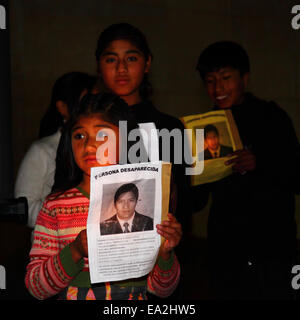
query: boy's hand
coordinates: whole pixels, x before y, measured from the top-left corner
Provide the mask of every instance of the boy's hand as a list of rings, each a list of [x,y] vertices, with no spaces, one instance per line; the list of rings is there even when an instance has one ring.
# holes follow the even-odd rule
[[[181,239],[182,235],[182,229],[181,225],[172,214],[168,213],[168,220],[163,221],[161,224],[156,224],[157,232],[167,240],[161,246],[160,254],[164,260],[168,260],[169,259],[171,255],[171,251],[178,245]]]
[[[84,257],[88,257],[87,235],[86,230],[86,228],[79,233],[74,241],[70,244],[70,248],[74,262],[76,263],[81,259]]]
[[[237,172],[241,174],[244,174],[249,171],[253,171],[256,167],[256,158],[254,154],[248,149],[244,149],[242,150],[238,150],[234,152],[227,156],[233,157],[231,156],[236,156],[236,157],[225,162],[225,165],[229,165],[233,164],[233,168],[232,166],[233,171]]]

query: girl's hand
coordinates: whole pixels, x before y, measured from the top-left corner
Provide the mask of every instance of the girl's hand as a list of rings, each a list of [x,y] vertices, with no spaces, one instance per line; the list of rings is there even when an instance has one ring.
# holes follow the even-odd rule
[[[238,150],[234,152],[227,156],[237,156],[233,159],[231,159],[225,162],[225,166],[226,165],[234,164],[232,168],[235,172],[239,172],[240,174],[244,174],[248,171],[253,171],[256,167],[256,158],[254,154],[248,149],[244,149],[242,150]]]
[[[79,233],[74,241],[70,244],[70,248],[74,262],[76,263],[81,259],[84,257],[88,257],[87,235],[86,230],[86,228]]]
[[[178,245],[181,239],[182,235],[182,229],[181,225],[172,214],[168,213],[168,220],[163,221],[161,224],[157,224],[156,226],[157,230],[158,233],[166,239],[162,245],[161,247],[160,254],[164,260],[168,260],[169,259],[171,255],[171,251]]]

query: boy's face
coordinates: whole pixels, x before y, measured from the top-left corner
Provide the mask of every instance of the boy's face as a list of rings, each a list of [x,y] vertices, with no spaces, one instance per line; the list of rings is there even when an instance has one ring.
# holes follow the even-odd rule
[[[205,77],[204,81],[206,90],[211,100],[213,101],[214,105],[221,109],[230,108],[231,106],[240,104],[242,102],[245,89],[248,83],[249,73],[247,73],[241,76],[239,70],[230,67],[226,67],[214,72],[208,72]]]
[[[209,149],[213,151],[217,151],[220,145],[219,140],[219,136],[214,131],[210,131],[206,133],[205,142],[206,142],[208,149]]]
[[[137,204],[137,200],[134,195],[133,192],[129,191],[120,195],[115,204],[116,211],[119,218],[124,220],[129,219],[132,217],[135,211],[135,208]]]

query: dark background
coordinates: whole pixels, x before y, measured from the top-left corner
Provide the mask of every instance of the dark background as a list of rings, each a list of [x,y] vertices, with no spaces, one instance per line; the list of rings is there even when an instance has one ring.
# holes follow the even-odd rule
[[[262,98],[275,101],[289,113],[300,138],[300,118],[299,114],[300,90],[300,30],[293,30],[291,24],[293,16],[291,9],[298,1],[282,0],[184,0],[85,0],[13,0],[9,5],[7,1],[0,1],[0,5],[4,5],[7,10],[7,30],[0,30],[0,187],[0,197],[12,197],[13,184],[20,162],[32,142],[37,138],[40,120],[50,101],[51,89],[56,79],[65,72],[80,71],[96,74],[96,65],[94,53],[98,36],[103,29],[112,23],[128,22],[140,28],[146,35],[154,55],[150,76],[154,89],[153,101],[160,110],[177,117],[209,111],[210,103],[204,91],[200,78],[195,70],[195,65],[200,52],[210,43],[220,40],[234,40],[243,45],[249,54],[251,65],[251,80],[249,89]],[[5,266],[11,278],[23,280],[24,274],[18,272],[14,274],[14,269],[20,269],[30,247],[30,230],[14,223],[0,223],[1,264]],[[193,244],[199,252],[205,252],[207,209],[193,216],[193,235],[197,241]],[[24,297],[14,283],[8,279],[7,287],[10,297]],[[300,196],[297,197],[296,217],[298,224],[298,235],[300,239]],[[204,291],[193,297],[200,298],[206,294],[204,282]],[[205,267],[205,258],[200,258],[200,265]],[[193,273],[193,260],[189,270]]]

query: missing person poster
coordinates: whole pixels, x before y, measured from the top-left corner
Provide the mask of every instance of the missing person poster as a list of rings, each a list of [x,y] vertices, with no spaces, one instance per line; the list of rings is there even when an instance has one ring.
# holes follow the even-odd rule
[[[189,141],[193,154],[196,155],[196,162],[200,162],[204,161],[204,169],[201,174],[191,176],[191,183],[193,186],[216,181],[221,179],[231,174],[232,172],[232,166],[226,166],[224,162],[231,158],[229,155],[233,152],[243,147],[231,110],[219,110],[202,114],[192,115],[181,118],[182,121],[187,129],[192,129],[191,139]],[[198,129],[204,129],[204,148],[198,145],[197,146],[196,131]]]
[[[144,276],[151,271],[155,263],[161,243],[161,238],[154,227],[166,217],[169,205],[168,201],[170,190],[170,173],[171,165],[159,162],[154,162],[91,168],[91,194],[87,228],[90,274],[92,283],[117,281]]]

